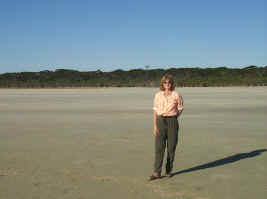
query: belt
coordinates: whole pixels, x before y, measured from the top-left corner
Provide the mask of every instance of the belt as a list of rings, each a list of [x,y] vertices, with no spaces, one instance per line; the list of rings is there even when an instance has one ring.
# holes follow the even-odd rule
[[[177,118],[177,115],[172,115],[174,116],[161,116],[159,117],[166,118]]]

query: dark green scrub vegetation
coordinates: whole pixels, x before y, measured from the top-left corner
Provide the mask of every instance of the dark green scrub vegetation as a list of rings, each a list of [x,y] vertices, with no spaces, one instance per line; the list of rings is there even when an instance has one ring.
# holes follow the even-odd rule
[[[229,68],[225,67],[209,68],[200,68],[196,67],[192,68],[172,68],[164,70],[165,69],[137,69],[126,71],[120,69],[110,72],[102,72],[101,70],[84,72],[74,70],[58,69],[54,71],[26,72],[0,74],[0,88],[50,88],[73,87],[158,87],[159,81],[163,74],[167,73],[172,74],[178,87],[197,87],[230,86],[267,86],[267,67],[250,66],[243,68]]]

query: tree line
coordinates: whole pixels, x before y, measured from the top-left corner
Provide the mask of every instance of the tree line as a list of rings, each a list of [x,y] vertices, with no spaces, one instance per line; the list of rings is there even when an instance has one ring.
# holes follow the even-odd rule
[[[267,86],[267,67],[250,66],[243,68],[229,68],[225,67],[209,68],[201,68],[197,67],[193,68],[180,68],[158,69],[136,69],[125,71],[120,69],[109,72],[102,72],[101,70],[82,72],[76,70],[58,69],[54,71],[26,72],[0,74],[0,88],[50,88],[73,87],[159,87],[160,78],[167,73],[173,75],[174,78],[178,87],[195,87],[230,86]]]

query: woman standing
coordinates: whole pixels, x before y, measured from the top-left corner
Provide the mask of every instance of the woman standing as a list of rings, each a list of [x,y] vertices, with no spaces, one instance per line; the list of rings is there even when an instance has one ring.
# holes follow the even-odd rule
[[[161,177],[162,166],[163,162],[165,149],[167,144],[167,155],[166,170],[165,177],[171,177],[172,175],[171,173],[172,171],[176,148],[178,141],[178,134],[179,126],[177,118],[183,111],[183,101],[182,97],[179,93],[175,91],[175,83],[171,75],[166,74],[162,78],[160,84],[160,91],[155,94],[154,101],[154,130],[153,132],[155,136],[155,155],[154,170],[152,174],[149,178],[149,180],[153,180]]]

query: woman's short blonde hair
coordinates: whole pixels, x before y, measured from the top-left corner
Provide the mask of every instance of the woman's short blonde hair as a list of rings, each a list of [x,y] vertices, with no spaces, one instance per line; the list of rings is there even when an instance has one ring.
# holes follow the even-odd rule
[[[175,89],[176,85],[172,75],[168,74],[166,74],[161,78],[160,85],[160,90],[163,91],[165,90],[164,86],[164,82],[167,80],[170,81],[171,85],[171,86],[170,90],[173,91]]]

